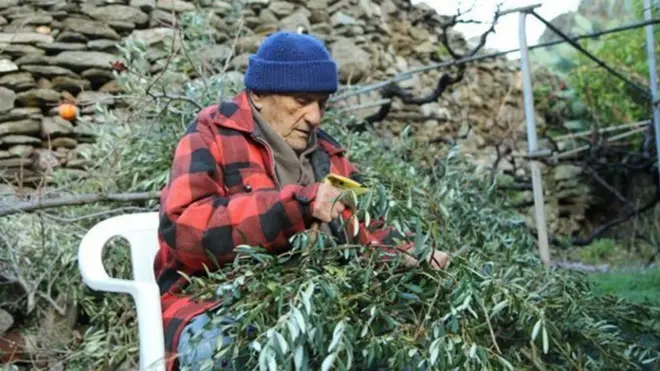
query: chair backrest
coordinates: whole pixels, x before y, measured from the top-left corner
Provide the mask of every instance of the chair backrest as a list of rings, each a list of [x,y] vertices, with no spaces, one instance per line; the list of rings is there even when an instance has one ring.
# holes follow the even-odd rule
[[[140,358],[140,370],[165,370],[164,363],[164,341],[160,297],[160,293],[154,277],[153,264],[155,256],[159,248],[157,237],[157,230],[159,221],[157,212],[148,212],[116,216],[103,221],[91,228],[82,239],[78,253],[78,264],[84,282],[93,289],[103,291],[128,293],[132,295],[136,303],[139,336]],[[133,280],[129,280],[113,278],[108,275],[102,261],[103,253],[106,243],[114,237],[122,237],[126,239],[130,246]]]

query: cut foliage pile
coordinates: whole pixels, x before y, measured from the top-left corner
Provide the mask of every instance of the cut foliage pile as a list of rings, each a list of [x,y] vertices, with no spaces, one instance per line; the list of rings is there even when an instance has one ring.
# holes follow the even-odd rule
[[[657,369],[660,365],[660,309],[595,295],[582,274],[545,269],[536,255],[535,241],[521,219],[503,211],[508,200],[488,182],[488,173],[470,165],[457,148],[424,172],[414,165],[423,151],[404,131],[395,143],[386,144],[371,132],[351,133],[353,118],[329,113],[323,126],[349,150],[350,158],[365,173],[371,192],[358,198],[359,220],[381,219],[403,232],[414,232],[415,253],[425,255],[431,246],[457,254],[447,269],[435,272],[426,267],[402,268],[397,261],[384,263],[362,246],[310,246],[306,232],[295,236],[293,252],[277,257],[263,254],[258,247],[243,246],[236,262],[205,278],[194,279],[191,288],[202,294],[226,298],[222,312],[239,320],[225,329],[236,341],[218,350],[219,356],[244,355],[243,360],[260,369],[484,369],[582,369],[597,370]],[[92,292],[81,283],[75,255],[82,235],[94,224],[116,214],[157,209],[155,194],[166,180],[174,146],[198,108],[225,99],[240,88],[240,76],[230,73],[189,80],[179,72],[196,68],[187,56],[203,49],[203,43],[182,43],[187,52],[173,55],[167,69],[152,75],[147,67],[147,46],[128,40],[123,47],[125,65],[118,81],[126,92],[127,111],[102,112],[97,145],[86,155],[91,165],[84,176],[55,172],[48,186],[28,197],[54,199],[91,194],[142,192],[130,202],[99,202],[63,206],[4,216],[0,228],[0,271],[7,284],[0,285],[1,307],[16,317],[10,334],[30,344],[11,356],[14,361],[52,369],[58,363],[68,368],[134,366],[137,349],[134,303],[127,295]],[[106,267],[114,277],[130,277],[127,249],[118,241],[107,249]],[[18,196],[8,196],[4,201],[15,202]]]

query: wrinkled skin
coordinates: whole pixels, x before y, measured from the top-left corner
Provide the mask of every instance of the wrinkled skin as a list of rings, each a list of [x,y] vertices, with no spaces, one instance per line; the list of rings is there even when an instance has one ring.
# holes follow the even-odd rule
[[[285,95],[281,94],[262,94],[250,93],[253,103],[264,119],[294,150],[299,152],[304,150],[307,145],[310,133],[321,124],[321,120],[324,114],[326,102],[328,98],[328,94],[313,94],[305,93]]]

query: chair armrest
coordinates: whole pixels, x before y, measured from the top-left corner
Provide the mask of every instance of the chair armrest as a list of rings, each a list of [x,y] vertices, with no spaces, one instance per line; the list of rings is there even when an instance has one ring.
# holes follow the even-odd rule
[[[126,238],[130,245],[132,260],[136,258],[147,260],[153,265],[153,256],[157,250],[156,242],[150,243],[150,236],[156,237],[158,221],[157,213],[141,213],[117,216],[103,221],[91,228],[83,238],[80,244],[78,252],[78,265],[84,282],[93,289],[101,291],[127,293],[132,296],[136,304],[140,352],[140,370],[164,370],[164,337],[159,287],[153,279],[146,279],[146,274],[141,274],[142,279],[134,280],[118,279],[109,276],[103,264],[103,253],[106,243],[114,237],[120,236]],[[133,261],[133,266],[146,263]]]

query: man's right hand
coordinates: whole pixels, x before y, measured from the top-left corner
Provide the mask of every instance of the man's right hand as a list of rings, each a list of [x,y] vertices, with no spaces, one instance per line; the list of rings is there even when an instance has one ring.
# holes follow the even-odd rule
[[[328,223],[339,216],[341,212],[345,209],[345,206],[339,199],[342,193],[340,189],[324,183],[320,183],[316,197],[312,205],[312,216],[324,223]]]

